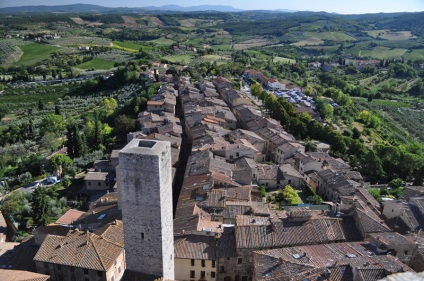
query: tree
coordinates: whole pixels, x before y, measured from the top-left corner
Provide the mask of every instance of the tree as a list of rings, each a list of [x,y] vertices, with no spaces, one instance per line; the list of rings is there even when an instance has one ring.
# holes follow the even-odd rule
[[[48,132],[44,134],[44,135],[41,139],[41,144],[44,148],[48,150],[53,151],[58,148],[60,144],[57,137],[54,133],[50,132]]]
[[[53,133],[57,136],[59,136],[61,131],[65,129],[65,123],[62,116],[53,114],[48,114],[42,121],[40,124],[40,130],[44,136],[47,132],[49,132]]]
[[[66,168],[70,167],[73,163],[72,159],[68,156],[64,154],[57,154],[53,156],[49,161],[48,167],[50,171],[55,172],[56,172],[59,178],[61,177],[63,170],[66,170]]]
[[[60,107],[57,105],[55,105],[55,115],[61,115]]]
[[[421,166],[421,167],[417,172],[415,175],[414,182],[412,183],[416,186],[421,186],[423,184],[424,174],[424,166]]]
[[[292,205],[299,204],[301,203],[300,199],[295,189],[289,185],[286,185],[283,191],[283,195],[286,200]]]
[[[32,205],[32,209],[34,210],[34,222],[38,225],[45,225],[48,223],[50,214],[51,212],[49,203],[49,199],[44,188],[38,188],[33,192],[31,201]]]
[[[44,109],[44,104],[42,99],[39,99],[38,104],[38,108],[40,111]]]
[[[77,124],[76,123],[72,123],[67,126],[67,140],[65,144],[68,149],[68,153],[69,157],[73,159],[79,157],[83,156],[87,151],[87,147],[86,142],[83,135],[80,132]]]
[[[362,164],[362,170],[361,172],[366,175],[367,175],[371,183],[373,183],[377,182],[383,178],[385,174],[385,173],[382,166],[382,162],[381,160],[372,149],[366,155],[364,160]]]
[[[122,137],[124,136],[135,129],[135,121],[129,117],[125,115],[119,115],[115,120],[115,125],[114,127],[115,133],[118,137]]]
[[[118,106],[118,105],[117,101],[113,98],[112,97],[110,98],[105,98],[102,102],[102,106],[105,110],[107,113],[107,115],[109,115],[113,114],[116,109]]]
[[[0,104],[0,122],[10,111],[9,107],[5,104]]]

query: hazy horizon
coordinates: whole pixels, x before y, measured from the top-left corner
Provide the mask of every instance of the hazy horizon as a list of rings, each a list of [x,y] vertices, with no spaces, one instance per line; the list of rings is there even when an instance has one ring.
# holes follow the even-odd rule
[[[424,1],[420,0],[399,1],[397,0],[374,1],[364,0],[351,1],[329,0],[318,2],[314,0],[284,1],[271,0],[261,2],[250,0],[235,0],[231,1],[225,0],[217,0],[213,1],[199,0],[195,2],[184,0],[171,1],[167,0],[158,0],[153,2],[128,0],[115,1],[111,0],[104,0],[100,2],[95,0],[15,0],[7,0],[5,1],[0,1],[0,8],[26,6],[39,6],[37,5],[51,6],[75,4],[90,4],[116,8],[117,7],[138,7],[172,5],[178,5],[184,7],[204,5],[222,5],[231,6],[238,9],[249,10],[275,10],[284,9],[302,11],[323,11],[331,13],[350,14],[381,13],[406,12],[419,12],[424,11]]]

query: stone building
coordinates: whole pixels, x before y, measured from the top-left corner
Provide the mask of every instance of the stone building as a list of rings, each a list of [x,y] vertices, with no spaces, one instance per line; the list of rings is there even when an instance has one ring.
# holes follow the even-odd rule
[[[75,229],[76,230],[70,230],[66,236],[48,235],[45,239],[34,258],[37,272],[43,274],[50,275],[52,281],[75,281],[79,280],[94,281],[120,281],[125,270],[125,259],[124,248],[119,244],[105,236]],[[122,228],[116,230],[112,237],[116,237],[116,232],[122,231]]]
[[[171,147],[169,142],[133,139],[129,144],[120,151],[119,156],[118,178],[119,188],[119,205],[122,210],[122,214],[124,229],[127,268],[132,271],[159,277],[170,280],[174,280],[174,248],[173,229]]]

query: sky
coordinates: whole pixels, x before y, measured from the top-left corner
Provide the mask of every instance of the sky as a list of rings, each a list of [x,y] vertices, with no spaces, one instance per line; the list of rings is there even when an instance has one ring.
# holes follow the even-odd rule
[[[0,8],[31,5],[63,5],[79,3],[100,5],[107,7],[130,7],[159,6],[173,4],[185,7],[201,5],[226,5],[241,9],[248,10],[258,9],[269,10],[285,9],[303,11],[323,11],[344,14],[350,14],[402,12],[413,12],[424,11],[424,0],[329,0],[267,0],[263,1],[253,0],[190,0],[157,0],[153,1],[141,0],[101,0],[103,1],[95,0],[0,0]]]

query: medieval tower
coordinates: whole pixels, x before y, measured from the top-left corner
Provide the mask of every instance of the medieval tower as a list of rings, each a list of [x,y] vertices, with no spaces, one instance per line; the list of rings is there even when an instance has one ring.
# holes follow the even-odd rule
[[[119,152],[118,182],[119,204],[122,211],[125,245],[126,267],[130,270],[160,277],[170,280],[174,280],[174,250],[173,227],[172,185],[171,150],[169,142],[134,139]]]

